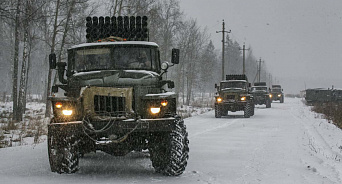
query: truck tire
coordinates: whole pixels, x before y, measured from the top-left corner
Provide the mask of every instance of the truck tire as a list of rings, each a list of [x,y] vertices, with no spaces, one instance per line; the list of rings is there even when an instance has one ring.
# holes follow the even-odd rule
[[[246,106],[245,104],[244,113],[244,117],[246,118],[250,118],[250,117],[252,113],[252,104],[249,102],[247,102]]]
[[[284,97],[282,96],[280,100],[280,103],[284,103]]]
[[[254,116],[255,108],[255,106],[254,101],[251,106],[251,116]]]
[[[48,151],[50,166],[52,172],[56,172],[60,174],[63,173],[75,173],[79,168],[79,161],[78,144],[79,140],[77,139],[75,135],[64,136],[57,134],[61,132],[54,132],[49,126],[48,137]]]
[[[154,167],[156,172],[161,173],[168,176],[177,176],[183,173],[187,165],[188,156],[189,150],[188,143],[189,145],[188,134],[185,127],[183,120],[175,120],[176,125],[173,130],[169,133],[165,133],[153,136],[149,149],[150,153],[150,158],[152,162],[152,166]]]
[[[221,118],[222,114],[222,110],[221,107],[217,104],[215,104],[215,118]]]
[[[271,108],[271,100],[266,100],[266,108]]]

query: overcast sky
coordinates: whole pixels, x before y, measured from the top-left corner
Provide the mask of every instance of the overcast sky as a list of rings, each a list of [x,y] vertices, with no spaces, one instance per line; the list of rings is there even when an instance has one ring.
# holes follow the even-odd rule
[[[333,85],[337,88],[342,88],[342,0],[180,0],[182,9],[188,17],[196,18],[199,24],[203,27],[207,27],[216,48],[221,50],[221,46],[222,34],[217,34],[214,32],[222,29],[222,20],[225,20],[227,30],[231,29],[230,37],[243,45],[244,42],[252,47],[254,56],[258,59],[261,57],[265,62],[270,72],[275,76],[283,86],[285,92],[292,93],[296,93],[305,88],[305,83],[307,88],[325,87],[327,88]]]

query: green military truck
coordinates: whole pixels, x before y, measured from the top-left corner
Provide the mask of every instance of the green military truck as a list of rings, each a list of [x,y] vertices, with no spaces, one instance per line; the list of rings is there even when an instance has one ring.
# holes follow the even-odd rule
[[[271,91],[270,95],[272,102],[275,101],[279,101],[280,103],[284,103],[284,97],[283,88],[282,90],[281,85],[272,85]]]
[[[148,149],[154,170],[165,175],[176,176],[182,174],[187,164],[189,148],[188,134],[183,120],[176,114],[177,100],[177,94],[168,90],[174,87],[174,82],[163,78],[169,67],[179,63],[179,49],[172,49],[171,66],[166,62],[161,63],[159,49],[157,43],[149,42],[144,29],[148,17],[87,17],[87,39],[89,43],[85,43],[69,47],[67,62],[56,62],[55,54],[49,54],[50,69],[57,69],[59,84],[55,84],[52,88],[53,95],[63,90],[64,94],[60,96],[56,95],[48,98],[52,101],[53,117],[48,127],[48,148],[49,160],[52,172],[63,173],[75,173],[79,168],[79,159],[82,155],[99,150],[115,156],[123,156],[132,151],[139,151]]]
[[[270,95],[268,91],[268,86],[267,88],[266,82],[256,82],[251,88],[251,94],[253,95],[254,103],[254,104],[263,105],[263,104],[266,105],[266,108],[271,108],[271,100]]]
[[[244,111],[244,117],[247,118],[254,115],[254,104],[253,97],[250,93],[249,89],[250,85],[246,75],[242,74],[243,75],[226,75],[226,80],[220,82],[220,85],[214,84],[217,91],[215,95],[215,118],[219,118],[222,116],[227,116],[229,111],[235,112],[238,111]]]

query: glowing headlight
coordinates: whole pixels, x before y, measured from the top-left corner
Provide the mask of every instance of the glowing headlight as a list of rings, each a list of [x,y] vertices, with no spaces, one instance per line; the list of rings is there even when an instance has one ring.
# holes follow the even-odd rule
[[[246,97],[244,95],[242,98],[241,96],[241,101],[245,101],[246,99]]]
[[[62,103],[60,102],[56,102],[55,107],[57,108],[61,108],[62,107]]]
[[[272,94],[269,94],[269,97],[272,98]]]
[[[167,107],[168,102],[165,100],[161,102],[161,105],[165,107],[166,105]]]
[[[281,97],[281,94],[278,94],[278,97]]]
[[[157,108],[153,107],[151,108],[150,109],[150,110],[152,114],[156,114],[160,112],[160,108],[159,107]]]
[[[218,97],[217,100],[217,102],[222,102],[222,98]]]
[[[68,116],[72,115],[72,110],[64,110],[62,111],[63,115]]]

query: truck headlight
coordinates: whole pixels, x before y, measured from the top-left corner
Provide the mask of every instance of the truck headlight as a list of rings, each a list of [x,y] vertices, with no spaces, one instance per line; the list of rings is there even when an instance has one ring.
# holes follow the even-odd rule
[[[222,98],[218,97],[217,100],[217,102],[222,102]]]
[[[150,110],[152,114],[156,114],[160,113],[160,109],[161,111],[160,107],[151,107]]]
[[[161,104],[163,107],[167,106],[168,103],[167,100],[165,100],[161,102]]]
[[[245,101],[246,99],[246,97],[244,96],[240,98],[241,101]]]
[[[278,97],[281,97],[281,94],[278,94]]]
[[[269,94],[269,97],[272,98],[272,94]]]
[[[64,110],[62,111],[63,115],[68,116],[72,115],[73,111],[71,110]]]

